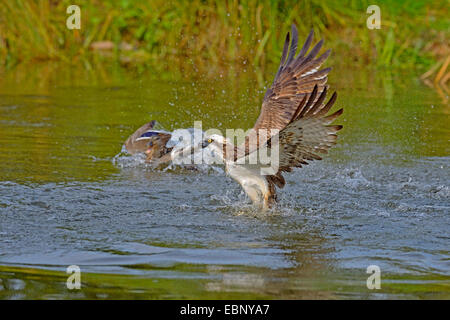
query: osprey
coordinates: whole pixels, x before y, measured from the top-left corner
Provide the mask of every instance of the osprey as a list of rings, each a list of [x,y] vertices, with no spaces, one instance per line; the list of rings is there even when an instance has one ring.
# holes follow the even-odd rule
[[[312,30],[297,56],[298,32],[296,26],[292,25],[292,42],[288,31],[284,45],[280,64],[272,84],[265,94],[262,105],[260,114],[253,128],[240,146],[235,146],[223,136],[215,134],[205,138],[200,144],[190,146],[189,152],[193,153],[208,147],[216,153],[225,165],[226,173],[240,184],[253,203],[265,209],[271,206],[276,200],[276,187],[283,188],[285,184],[283,172],[291,172],[292,168],[306,166],[309,161],[322,159],[320,154],[324,154],[336,143],[337,133],[343,126],[330,124],[343,113],[343,108],[327,116],[337,97],[336,91],[325,104],[327,93],[327,76],[331,68],[319,69],[330,54],[331,50],[326,51],[318,57],[317,56],[323,45],[322,39],[309,51],[313,38]],[[262,169],[267,166],[260,163],[253,163],[249,160],[257,153],[271,153],[277,151],[277,164],[274,171],[267,173]],[[164,159],[170,158],[174,160],[186,151],[186,147],[181,150],[174,148],[160,157]]]

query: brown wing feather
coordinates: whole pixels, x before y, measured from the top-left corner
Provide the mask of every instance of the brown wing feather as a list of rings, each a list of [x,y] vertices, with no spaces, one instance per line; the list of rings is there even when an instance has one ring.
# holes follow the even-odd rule
[[[143,133],[153,128],[156,122],[156,121],[152,120],[139,128],[131,135],[128,137],[124,144],[125,147],[129,153],[133,154],[146,151],[148,147],[148,141],[142,140],[137,140]]]
[[[343,108],[330,115],[326,115],[336,101],[337,96],[336,91],[325,105],[324,103],[327,91],[326,89],[318,96],[318,86],[315,86],[311,94],[307,99],[306,95],[299,104],[288,125],[278,133],[279,153],[279,171],[274,175],[266,176],[271,194],[270,199],[276,200],[275,186],[282,188],[284,184],[283,172],[291,172],[293,167],[301,167],[308,164],[308,161],[315,160],[322,160],[321,154],[326,154],[331,147],[336,143],[337,137],[337,133],[343,126],[330,124],[343,113]],[[273,137],[268,140],[268,145],[272,146]]]
[[[298,41],[298,34],[296,26],[292,24],[292,40],[289,47],[290,35],[287,33],[280,64],[272,85],[266,92],[262,105],[260,114],[253,128],[256,135],[259,129],[276,129],[281,130],[290,122],[298,106],[302,99],[311,94],[314,87],[317,85],[318,95],[326,88],[327,75],[331,68],[318,70],[330,54],[330,49],[316,59],[316,56],[320,50],[323,44],[323,40],[319,41],[310,52],[306,55],[310,47],[313,40],[313,29],[309,34],[299,54],[295,57]],[[250,135],[245,139],[245,148],[247,154],[250,148],[250,141],[259,141]]]
[[[125,141],[124,145],[127,151],[131,154],[142,153],[146,153],[148,161],[162,157],[171,150],[165,147],[171,137],[170,133],[159,132],[158,134],[149,139],[139,139],[143,134],[153,129],[157,121],[153,120],[142,126],[138,129]]]
[[[289,56],[286,58],[288,49],[289,33],[287,35],[279,68],[272,85],[266,92],[263,102],[260,114],[253,128],[254,130],[263,129],[283,129],[289,122],[299,103],[305,96],[310,94],[316,84],[318,87],[318,92],[321,93],[326,85],[327,75],[331,68],[319,70],[320,67],[329,56],[331,50],[328,50],[318,58],[315,58],[322,46],[323,39],[305,56],[312,42],[313,36],[312,29],[297,57],[295,55],[297,48],[298,38],[296,26],[292,24],[292,39],[289,52]]]

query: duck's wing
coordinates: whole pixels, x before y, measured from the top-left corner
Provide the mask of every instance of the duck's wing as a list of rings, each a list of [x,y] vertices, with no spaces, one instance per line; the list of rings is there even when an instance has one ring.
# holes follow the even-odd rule
[[[142,140],[144,139],[138,140],[142,135],[143,134],[153,128],[156,122],[157,121],[153,120],[143,125],[139,128],[131,135],[128,137],[124,144],[124,146],[129,153],[134,154],[142,152],[145,152],[147,149],[148,141]]]
[[[171,137],[170,133],[160,130],[155,130],[156,121],[152,120],[142,126],[138,129],[125,141],[124,146],[128,152],[132,154],[141,153],[147,153],[147,160],[151,160],[153,158],[158,158],[162,156],[166,152],[164,152],[166,144]]]
[[[327,76],[331,68],[319,69],[330,54],[331,50],[328,50],[318,57],[316,57],[323,45],[323,40],[320,41],[309,51],[313,38],[313,31],[310,32],[302,48],[297,56],[296,55],[298,40],[298,34],[296,26],[292,24],[292,40],[290,43],[290,33],[287,34],[279,67],[271,87],[266,91],[259,116],[251,132],[257,134],[259,129],[275,129],[282,130],[291,120],[298,106],[302,99],[311,94],[316,85],[319,94],[326,88]],[[255,137],[250,134],[246,138],[245,145],[246,153],[248,153],[250,144],[258,141]]]
[[[276,165],[276,173],[271,175],[266,176],[271,192],[275,196],[275,186],[282,188],[285,183],[282,173],[289,172],[295,167],[301,167],[308,164],[309,161],[322,159],[321,154],[326,154],[331,147],[336,144],[337,137],[336,133],[343,127],[339,125],[330,124],[343,113],[343,109],[340,109],[330,115],[326,115],[336,101],[337,96],[336,91],[325,105],[324,101],[327,93],[326,88],[319,96],[317,85],[308,99],[304,97],[287,126],[276,135],[267,141],[267,147],[275,151],[278,144],[278,162]]]

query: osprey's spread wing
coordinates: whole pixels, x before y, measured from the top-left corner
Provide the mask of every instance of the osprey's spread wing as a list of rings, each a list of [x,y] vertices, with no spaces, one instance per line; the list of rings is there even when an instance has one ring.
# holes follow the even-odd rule
[[[253,128],[257,135],[259,129],[276,129],[281,130],[290,122],[302,99],[310,95],[316,85],[319,95],[326,87],[327,75],[332,68],[319,69],[323,63],[328,57],[332,50],[328,50],[320,56],[316,58],[323,44],[323,40],[319,41],[309,53],[308,52],[313,40],[313,31],[310,32],[299,54],[295,57],[297,49],[298,39],[298,34],[296,26],[292,25],[292,39],[291,43],[289,33],[287,34],[279,67],[272,84],[265,94],[260,114]],[[248,144],[259,140],[250,140],[247,136],[246,143],[246,150],[248,154]]]
[[[304,97],[287,126],[279,132],[278,136],[279,156],[278,171],[275,175],[266,176],[271,194],[275,195],[275,185],[281,188],[286,184],[281,172],[290,172],[293,167],[302,167],[302,165],[307,165],[309,160],[322,160],[320,154],[325,154],[336,142],[337,137],[336,133],[343,127],[340,125],[330,125],[334,120],[342,114],[343,108],[330,115],[326,115],[336,101],[337,95],[335,92],[328,102],[324,103],[327,91],[326,87],[319,96],[318,89],[316,85],[308,99]],[[275,140],[275,136],[268,140],[267,144],[269,148]]]

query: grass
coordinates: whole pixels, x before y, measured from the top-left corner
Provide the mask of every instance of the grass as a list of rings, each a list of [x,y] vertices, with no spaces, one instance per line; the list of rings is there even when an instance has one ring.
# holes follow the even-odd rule
[[[375,65],[379,67],[414,68],[426,69],[448,56],[449,20],[445,13],[448,4],[446,0],[429,2],[424,0],[376,1],[381,9],[381,30],[369,30],[366,25],[368,1],[345,0],[337,2],[329,0],[286,1],[254,0],[203,0],[181,1],[157,0],[147,1],[117,0],[80,0],[75,2],[81,7],[81,30],[70,30],[66,28],[67,6],[74,4],[72,0],[12,0],[0,2],[0,68],[10,68],[22,62],[54,60],[94,69],[97,60],[112,59],[125,66],[164,64],[168,68],[180,68],[190,64],[201,70],[233,64],[238,66],[247,65],[263,68],[268,64],[278,62],[285,34],[290,28],[291,23],[297,23],[301,39],[313,28],[318,38],[325,38],[327,47],[333,48],[335,62],[356,65]]]

